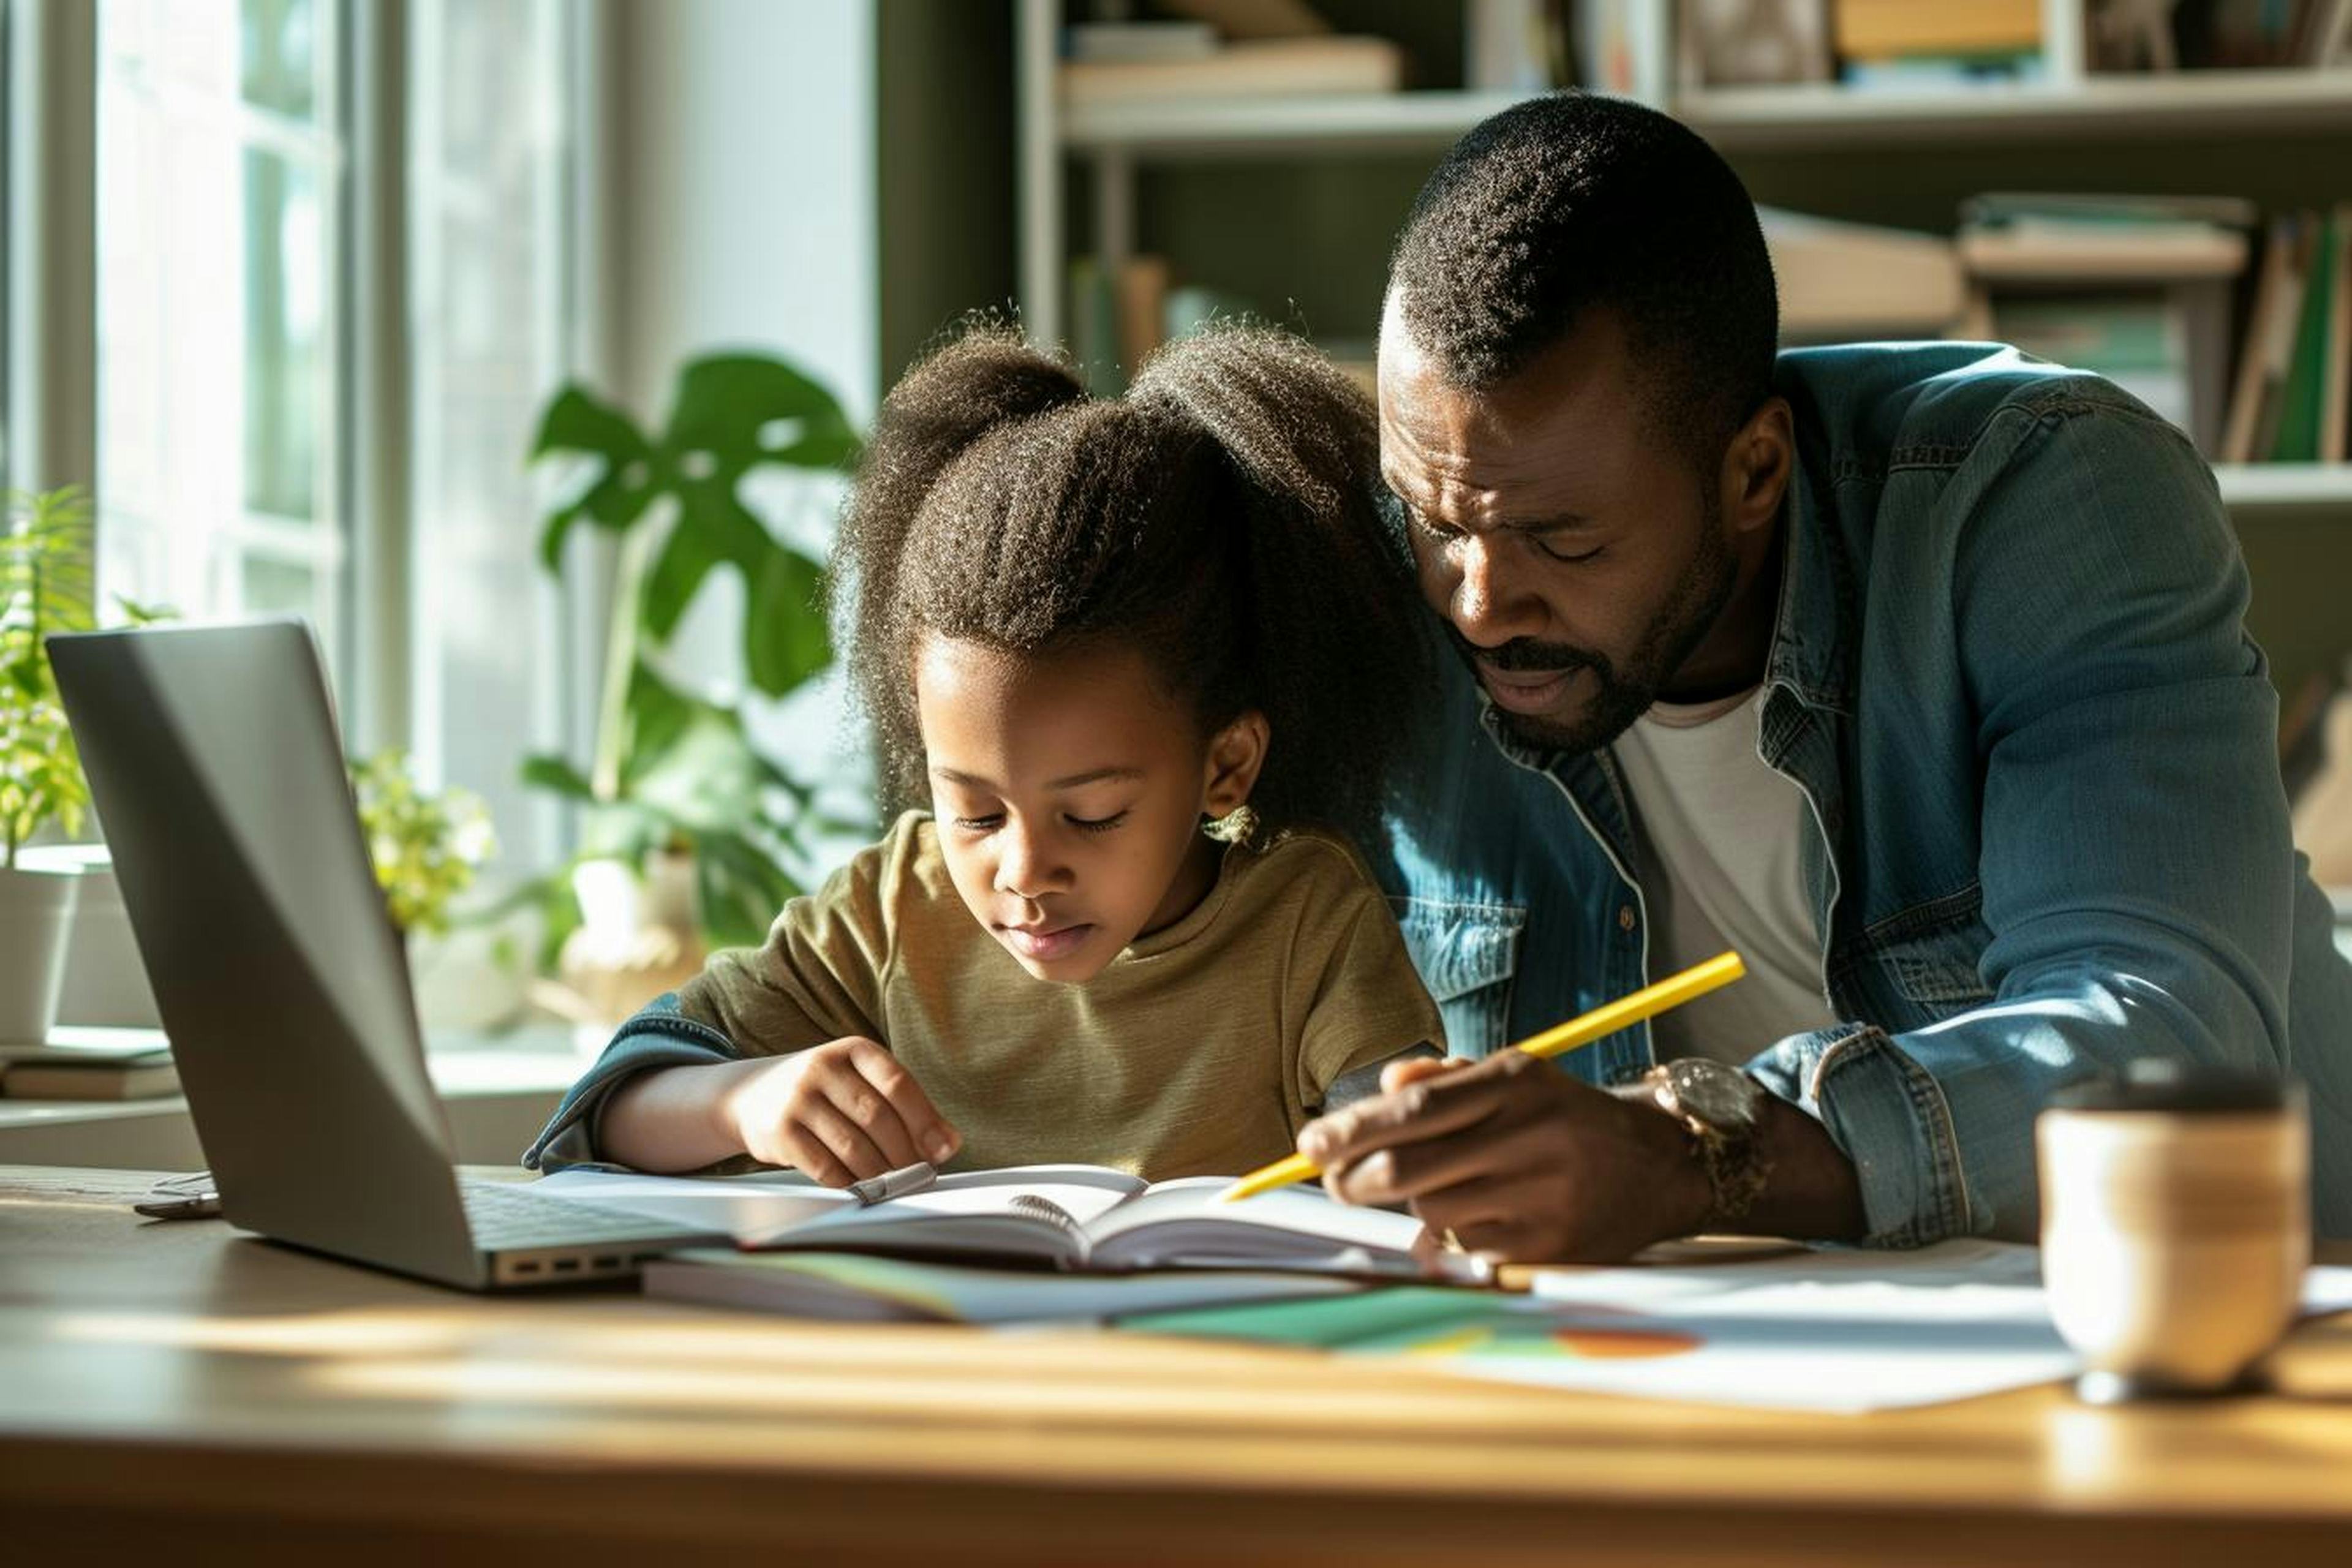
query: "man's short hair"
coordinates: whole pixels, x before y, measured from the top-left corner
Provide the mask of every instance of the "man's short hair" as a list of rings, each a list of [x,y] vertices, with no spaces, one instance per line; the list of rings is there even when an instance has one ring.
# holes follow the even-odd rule
[[[1777,294],[1754,203],[1730,167],[1696,133],[1662,113],[1622,100],[1561,91],[1522,102],[1488,119],[1458,142],[1422,188],[1391,257],[1390,288],[1414,342],[1453,385],[1482,393],[1517,374],[1595,309],[1614,312],[1625,330],[1652,416],[1664,434],[1708,459],[1769,393],[1777,334]]]

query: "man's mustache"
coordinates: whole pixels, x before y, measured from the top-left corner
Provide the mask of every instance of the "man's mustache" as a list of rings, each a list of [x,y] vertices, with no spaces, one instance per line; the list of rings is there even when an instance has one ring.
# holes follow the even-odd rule
[[[1532,638],[1517,638],[1490,648],[1473,643],[1450,624],[1444,629],[1463,658],[1504,672],[1562,672],[1591,668],[1606,682],[1613,678],[1609,660],[1601,655],[1568,645],[1545,643]]]

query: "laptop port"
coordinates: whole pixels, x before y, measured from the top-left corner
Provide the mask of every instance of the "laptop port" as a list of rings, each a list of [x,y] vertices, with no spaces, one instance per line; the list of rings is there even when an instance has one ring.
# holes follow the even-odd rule
[[[575,1258],[562,1258],[551,1260],[551,1268],[554,1272],[562,1273],[577,1272],[581,1266],[580,1260]]]
[[[622,1261],[618,1257],[609,1256],[604,1256],[593,1258],[593,1267],[598,1269],[619,1269],[622,1266]]]
[[[536,1261],[516,1261],[511,1266],[513,1272],[518,1275],[536,1274],[541,1270],[541,1264]]]

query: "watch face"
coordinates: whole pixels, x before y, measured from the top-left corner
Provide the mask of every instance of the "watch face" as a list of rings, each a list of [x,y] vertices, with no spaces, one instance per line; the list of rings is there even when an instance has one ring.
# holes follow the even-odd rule
[[[1738,1131],[1753,1126],[1759,1118],[1764,1090],[1745,1074],[1724,1064],[1701,1058],[1685,1058],[1667,1064],[1672,1090],[1682,1111],[1723,1131]]]

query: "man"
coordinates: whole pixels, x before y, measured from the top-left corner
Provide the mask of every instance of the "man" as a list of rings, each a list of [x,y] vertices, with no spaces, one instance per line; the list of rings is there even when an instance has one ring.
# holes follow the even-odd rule
[[[2333,949],[2330,910],[2290,844],[2265,662],[2242,627],[2249,584],[2209,469],[2180,434],[2109,384],[1982,344],[1871,345],[1776,353],[1776,293],[1754,209],[1734,174],[1696,136],[1647,109],[1559,94],[1512,108],[1471,132],[1429,180],[1395,247],[1378,353],[1381,453],[1429,600],[1459,658],[1426,776],[1400,818],[1386,872],[1418,963],[1444,1011],[1457,1062],[1391,1068],[1388,1094],[1316,1122],[1301,1142],[1351,1201],[1400,1202],[1494,1257],[1607,1258],[1705,1227],[1914,1246],[1967,1233],[2031,1237],[2038,1222],[2031,1123],[2052,1089],[2145,1058],[2291,1071],[2309,1086],[2322,1232],[2352,1233],[2352,971]],[[1751,978],[1553,1067],[1500,1047],[1728,946],[1745,954]]]

